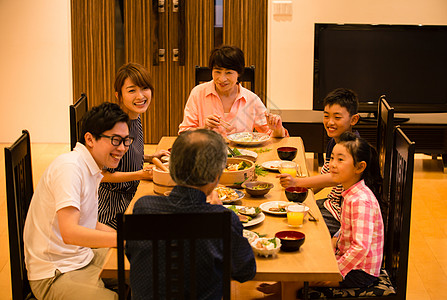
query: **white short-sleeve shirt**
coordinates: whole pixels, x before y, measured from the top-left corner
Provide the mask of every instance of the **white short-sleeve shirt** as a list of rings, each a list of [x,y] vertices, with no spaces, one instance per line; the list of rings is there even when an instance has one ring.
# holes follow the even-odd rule
[[[65,244],[60,233],[57,216],[57,211],[66,207],[73,206],[80,211],[79,225],[92,229],[96,228],[98,209],[98,187],[102,177],[101,171],[88,150],[84,145],[78,143],[73,151],[61,155],[55,159],[45,171],[40,180],[34,193],[29,209],[24,228],[25,259],[29,280],[39,280],[53,277],[56,269],[63,273],[81,268],[89,264],[94,256],[91,248]]]

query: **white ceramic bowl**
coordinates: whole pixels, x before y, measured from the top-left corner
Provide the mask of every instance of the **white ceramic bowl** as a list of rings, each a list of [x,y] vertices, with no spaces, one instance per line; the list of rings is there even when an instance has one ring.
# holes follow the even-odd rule
[[[254,253],[260,256],[268,257],[270,256],[275,257],[279,251],[281,246],[281,242],[279,238],[275,237],[276,245],[277,246],[271,249],[266,249],[265,247],[259,246],[261,243],[265,241],[270,240],[269,238],[259,238],[255,240],[251,243],[252,248]]]

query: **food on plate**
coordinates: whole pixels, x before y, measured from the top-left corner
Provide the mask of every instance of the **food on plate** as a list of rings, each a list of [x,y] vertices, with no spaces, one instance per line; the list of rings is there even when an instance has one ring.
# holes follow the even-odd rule
[[[255,243],[255,247],[259,249],[262,249],[271,250],[277,247],[277,243],[276,238],[271,238],[273,239],[260,239]]]
[[[224,187],[218,187],[214,189],[216,190],[218,194],[218,198],[222,200],[222,199],[229,200],[235,200],[239,198],[239,196],[236,191],[230,188]]]
[[[252,218],[252,217],[240,213],[240,209],[239,209],[234,205],[232,205],[227,208],[235,212],[239,219],[242,223],[246,223],[253,219]]]
[[[286,211],[286,207],[290,204],[288,203],[282,203],[278,202],[275,207],[274,205],[267,210],[274,212],[283,212],[285,213]]]
[[[259,255],[267,257],[270,256],[274,257],[278,253],[281,246],[281,242],[279,238],[275,237],[276,238],[259,238],[250,243],[254,252]]]
[[[243,232],[243,236],[247,239],[249,243],[251,243],[257,239],[259,238],[258,234],[252,231],[251,231],[244,229]]]
[[[269,207],[269,211],[276,212],[286,212],[286,209],[285,208],[275,207],[271,207],[270,209]]]
[[[248,163],[244,161],[241,161],[241,162],[233,164],[227,164],[226,169],[225,167],[224,172],[227,171],[237,171],[246,169],[252,166]]]
[[[243,207],[239,209],[238,213],[244,215],[248,216],[253,217],[257,216],[261,211],[262,210],[258,207]]]

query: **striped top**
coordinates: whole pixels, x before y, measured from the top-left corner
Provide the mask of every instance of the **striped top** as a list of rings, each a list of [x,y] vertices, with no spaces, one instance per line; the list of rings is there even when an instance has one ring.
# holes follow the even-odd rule
[[[116,214],[124,212],[135,194],[139,183],[139,179],[134,181],[122,182],[118,183],[102,182],[99,187],[98,194],[98,221],[116,229],[117,225],[116,218]],[[144,160],[144,142],[141,118],[139,117],[136,119],[130,120],[129,135],[135,139],[128,150],[122,158],[117,168],[113,169],[108,169],[106,170],[112,173],[117,172],[132,172],[140,170],[143,168]]]
[[[332,214],[337,221],[340,221],[341,209],[341,205],[342,199],[341,195],[343,191],[343,186],[340,184],[333,187],[331,191],[327,196],[327,200],[323,204],[326,209]],[[333,138],[329,142],[327,148],[326,156],[325,161],[320,173],[322,174],[326,174],[330,172],[329,167],[330,159],[332,152],[333,148],[336,144]]]

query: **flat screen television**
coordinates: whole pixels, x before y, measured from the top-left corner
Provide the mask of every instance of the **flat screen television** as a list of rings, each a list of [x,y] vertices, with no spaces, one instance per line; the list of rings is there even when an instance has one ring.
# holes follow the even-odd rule
[[[387,100],[397,113],[414,113],[447,112],[447,26],[339,24],[315,24],[313,110],[323,110],[323,99],[332,90],[339,87],[350,88],[358,94],[360,103],[359,112],[376,112],[378,99],[382,95],[386,95]]]

